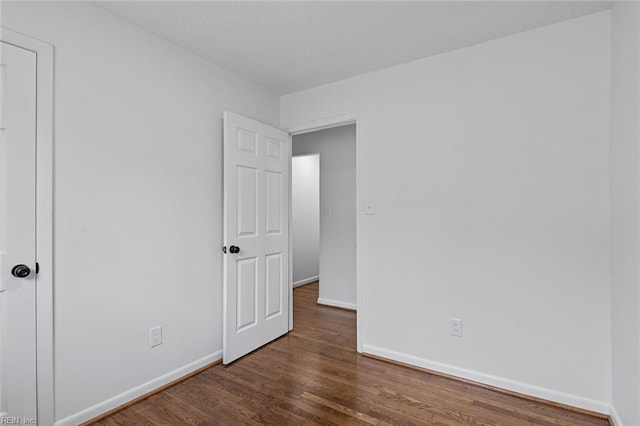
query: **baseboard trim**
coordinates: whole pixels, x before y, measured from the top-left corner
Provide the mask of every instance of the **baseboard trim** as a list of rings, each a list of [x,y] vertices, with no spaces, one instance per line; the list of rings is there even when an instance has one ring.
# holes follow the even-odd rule
[[[54,426],[64,426],[89,425],[153,395],[211,367],[222,362],[222,351],[220,350],[156,378],[95,405],[56,422]]]
[[[373,358],[401,365],[456,380],[461,381],[509,395],[525,399],[543,403],[604,419],[609,419],[610,407],[608,403],[548,389],[525,383],[515,381],[453,366],[366,344],[363,347],[363,355]]]
[[[297,281],[292,283],[292,287],[294,288],[311,283],[319,280],[319,275],[317,275],[301,280]]]
[[[344,309],[352,311],[356,311],[358,309],[357,308],[356,304],[339,301],[330,299],[322,298],[318,298],[317,303],[317,304],[330,306]]]
[[[610,407],[610,423],[614,426],[624,426],[622,421],[619,416],[614,406],[612,404]]]

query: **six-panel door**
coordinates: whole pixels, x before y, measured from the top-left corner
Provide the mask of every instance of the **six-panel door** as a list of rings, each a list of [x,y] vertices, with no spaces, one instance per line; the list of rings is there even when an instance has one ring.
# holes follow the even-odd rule
[[[224,305],[223,362],[228,363],[288,332],[288,259],[288,220],[289,198],[288,184],[289,168],[289,134],[281,130],[227,111],[224,120],[224,218],[225,222],[224,237],[227,252],[224,256]],[[239,247],[239,252],[233,254],[230,246]]]

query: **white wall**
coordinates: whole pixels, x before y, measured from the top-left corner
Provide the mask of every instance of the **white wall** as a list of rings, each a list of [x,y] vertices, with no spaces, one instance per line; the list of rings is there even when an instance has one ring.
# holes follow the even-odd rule
[[[292,241],[293,275],[293,286],[302,285],[317,279],[319,274],[319,268],[320,220],[319,216],[320,208],[319,180],[320,172],[319,154],[310,154],[292,158],[292,219],[291,223]]]
[[[615,2],[612,11],[612,77],[611,110],[611,149],[610,153],[611,181],[611,249],[612,279],[611,286],[612,317],[612,402],[617,420],[626,425],[640,425],[640,230],[638,224],[640,212],[640,60],[640,5],[635,2]]]
[[[320,275],[319,298],[320,303],[355,309],[356,305],[356,166],[355,125],[349,125],[293,136],[292,151],[294,155],[310,153],[320,153],[320,250],[319,271]]]
[[[358,113],[360,200],[375,202],[377,214],[361,218],[362,335],[365,351],[581,407],[607,412],[610,399],[610,349],[608,128],[610,72],[610,14],[603,12],[285,96],[281,99],[281,125],[285,128],[342,114]],[[450,317],[463,319],[463,338],[449,336]]]
[[[63,419],[166,374],[181,367],[192,368],[219,357],[221,348],[222,143],[221,123],[223,108],[232,110],[277,125],[279,98],[87,3],[2,3],[2,26],[55,45],[55,379],[56,419]],[[151,350],[148,346],[148,328],[162,324],[165,344]],[[79,421],[120,402],[116,399],[67,420]]]

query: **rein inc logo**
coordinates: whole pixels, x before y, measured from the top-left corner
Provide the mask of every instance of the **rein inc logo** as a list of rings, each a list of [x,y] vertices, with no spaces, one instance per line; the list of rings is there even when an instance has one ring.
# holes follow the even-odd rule
[[[36,425],[36,421],[35,418],[23,417],[12,417],[7,416],[3,417],[0,417],[0,425]]]

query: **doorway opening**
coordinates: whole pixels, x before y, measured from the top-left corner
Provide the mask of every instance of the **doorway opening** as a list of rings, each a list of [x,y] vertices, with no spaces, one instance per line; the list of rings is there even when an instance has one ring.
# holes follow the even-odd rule
[[[306,298],[315,297],[316,304],[357,311],[357,214],[356,123],[342,125],[292,135],[292,187],[291,210],[292,285],[296,288],[307,287],[296,292],[305,292]],[[294,304],[300,298],[294,296]],[[295,311],[299,311],[299,306],[294,306]]]
[[[291,209],[292,213],[290,226],[292,241],[293,279],[293,288],[319,281],[320,242],[320,153],[292,155],[291,176],[292,184]]]

